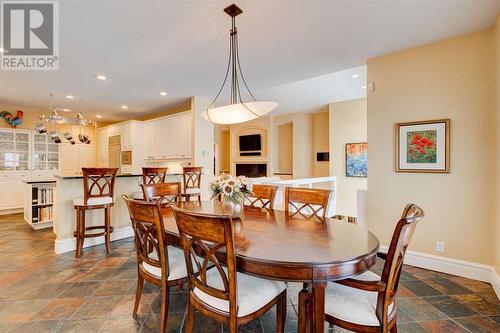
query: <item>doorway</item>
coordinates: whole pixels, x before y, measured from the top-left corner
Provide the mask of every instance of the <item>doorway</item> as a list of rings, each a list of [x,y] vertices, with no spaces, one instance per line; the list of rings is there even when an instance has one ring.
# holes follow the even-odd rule
[[[119,135],[113,135],[115,136],[110,136],[108,140],[108,167],[111,168],[117,168],[119,169],[118,173],[120,173],[121,161],[120,163],[121,155],[121,136]]]
[[[288,176],[293,177],[293,122],[282,124],[278,126],[278,173],[283,176]]]

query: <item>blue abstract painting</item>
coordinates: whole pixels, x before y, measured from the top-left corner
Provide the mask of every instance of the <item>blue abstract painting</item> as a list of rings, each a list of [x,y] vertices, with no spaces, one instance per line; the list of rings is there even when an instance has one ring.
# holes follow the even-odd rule
[[[363,143],[350,143],[346,144],[346,177],[367,177],[367,142]]]

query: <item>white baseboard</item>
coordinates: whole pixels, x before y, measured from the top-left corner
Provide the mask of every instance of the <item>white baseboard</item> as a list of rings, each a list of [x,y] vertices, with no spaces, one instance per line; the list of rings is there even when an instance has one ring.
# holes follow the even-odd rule
[[[54,252],[57,254],[65,253],[66,252],[75,251],[76,247],[76,238],[72,237],[73,238],[61,239],[56,239],[54,246]],[[113,241],[122,239],[134,236],[133,230],[131,226],[121,227],[123,228],[115,229],[111,234],[111,240]],[[83,247],[84,248],[104,243],[104,235],[99,237],[85,239]]]
[[[486,265],[467,261],[430,254],[414,251],[407,251],[405,257],[404,263],[413,266],[445,273],[481,281],[490,283],[494,289],[499,299],[500,299],[500,278],[493,266]],[[389,248],[385,245],[381,245],[379,251],[386,254]]]

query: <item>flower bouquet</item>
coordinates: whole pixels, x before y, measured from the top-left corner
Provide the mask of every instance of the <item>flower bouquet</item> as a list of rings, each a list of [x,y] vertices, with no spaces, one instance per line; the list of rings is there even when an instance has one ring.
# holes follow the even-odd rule
[[[210,189],[212,193],[212,199],[216,198],[220,196],[222,201],[227,200],[231,201],[235,204],[242,204],[245,194],[250,194],[251,192],[250,184],[247,177],[243,176],[234,177],[234,176],[225,174],[218,177],[210,183]]]

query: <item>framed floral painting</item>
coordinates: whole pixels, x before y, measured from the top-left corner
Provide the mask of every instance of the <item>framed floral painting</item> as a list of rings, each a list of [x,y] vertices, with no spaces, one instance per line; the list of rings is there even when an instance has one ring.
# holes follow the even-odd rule
[[[356,177],[367,178],[367,145],[366,141],[361,143],[346,143],[346,163],[345,167],[346,177]]]
[[[396,124],[395,131],[396,153],[396,172],[429,173],[450,173],[450,119],[437,120],[402,123]]]

